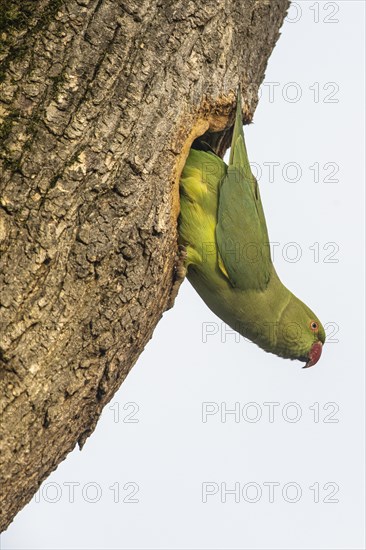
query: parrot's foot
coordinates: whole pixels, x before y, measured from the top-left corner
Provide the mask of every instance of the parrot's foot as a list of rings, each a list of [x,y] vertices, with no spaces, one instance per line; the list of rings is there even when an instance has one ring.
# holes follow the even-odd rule
[[[185,245],[179,245],[174,268],[174,277],[173,284],[169,300],[167,309],[171,309],[173,306],[178,293],[180,287],[186,275],[187,271],[187,267],[186,263],[187,259],[187,251]]]

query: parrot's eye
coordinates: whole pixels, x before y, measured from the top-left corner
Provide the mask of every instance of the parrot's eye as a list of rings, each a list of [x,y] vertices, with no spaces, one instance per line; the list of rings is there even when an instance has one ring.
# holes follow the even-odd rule
[[[312,331],[317,331],[318,329],[318,323],[314,321],[311,321],[310,326],[310,327]]]

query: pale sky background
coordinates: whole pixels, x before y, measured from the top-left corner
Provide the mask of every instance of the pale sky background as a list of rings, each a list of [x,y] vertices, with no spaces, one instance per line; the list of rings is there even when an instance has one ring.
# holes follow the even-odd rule
[[[270,59],[253,125],[245,129],[249,157],[257,172],[271,240],[275,244],[274,262],[284,283],[304,300],[327,326],[329,340],[317,366],[303,371],[299,362],[283,360],[229,334],[186,281],[181,288],[174,310],[165,313],[145,351],[103,414],[97,428],[80,453],[77,448],[44,483],[38,496],[20,513],[1,539],[1,549],[173,549],[308,549],[364,549],[364,283],[364,105],[364,27],[365,5],[364,1],[302,2],[292,7],[278,43]],[[273,180],[267,163],[275,163]],[[226,412],[236,408],[237,416]]]

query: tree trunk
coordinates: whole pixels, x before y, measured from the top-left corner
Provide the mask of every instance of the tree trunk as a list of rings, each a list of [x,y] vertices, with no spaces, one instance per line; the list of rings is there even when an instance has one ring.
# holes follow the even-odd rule
[[[177,218],[179,211],[178,180],[192,141],[202,133],[221,156],[228,146],[237,86],[241,81],[245,121],[250,121],[257,102],[257,92],[288,7],[288,0],[117,0],[0,0],[0,167],[1,335],[0,339],[1,451],[1,528],[5,529],[17,512],[30,500],[40,484],[77,444],[81,446],[94,429],[103,407],[111,399],[142,351],[169,302],[177,250]]]

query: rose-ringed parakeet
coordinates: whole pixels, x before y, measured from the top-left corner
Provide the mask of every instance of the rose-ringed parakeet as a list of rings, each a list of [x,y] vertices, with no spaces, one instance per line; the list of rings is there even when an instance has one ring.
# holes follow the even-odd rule
[[[190,282],[211,310],[232,328],[265,350],[281,357],[305,361],[305,367],[313,366],[319,360],[325,338],[325,331],[318,318],[310,309],[282,284],[272,263],[267,228],[257,181],[251,172],[244,139],[241,106],[240,90],[238,90],[236,116],[231,146],[229,165],[211,151],[191,149],[180,179],[180,202],[181,208],[179,222],[180,245],[184,255],[184,268]]]

